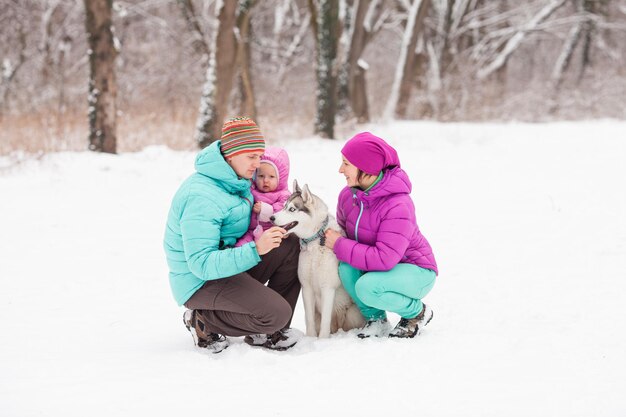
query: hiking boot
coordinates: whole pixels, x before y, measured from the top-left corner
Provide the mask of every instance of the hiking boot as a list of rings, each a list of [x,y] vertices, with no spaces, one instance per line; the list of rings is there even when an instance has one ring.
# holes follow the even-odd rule
[[[390,326],[386,317],[382,318],[376,319],[371,319],[367,321],[365,325],[361,328],[357,336],[362,339],[372,337],[383,337],[387,335],[389,331]]]
[[[201,315],[197,314],[195,310],[185,310],[183,317],[183,321],[187,329],[192,335],[195,345],[201,348],[205,348],[215,353],[221,352],[229,346],[229,341],[225,336],[215,333],[205,331],[206,325]]]
[[[298,329],[286,328],[269,335],[261,334],[248,335],[244,338],[244,342],[252,346],[263,347],[268,349],[281,351],[286,350],[294,346],[299,341],[303,334]]]
[[[263,346],[266,342],[268,338],[268,334],[255,334],[251,335],[248,335],[244,337],[244,342],[249,345],[252,346],[259,346],[257,347]]]
[[[433,312],[425,303],[423,306],[422,312],[412,319],[402,318],[391,332],[388,337],[407,338],[412,338],[420,334],[424,327],[430,322],[433,317]]]

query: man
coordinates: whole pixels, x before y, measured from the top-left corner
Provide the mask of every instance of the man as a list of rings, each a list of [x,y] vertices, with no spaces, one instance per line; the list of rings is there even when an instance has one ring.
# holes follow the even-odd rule
[[[253,346],[261,346],[269,349],[282,350],[292,347],[301,335],[299,331],[289,328],[300,289],[297,273],[300,242],[294,237],[285,238],[286,231],[278,227],[269,228],[256,240],[235,248],[235,241],[247,231],[254,202],[250,191],[251,179],[259,166],[265,147],[264,138],[255,122],[248,118],[234,118],[224,124],[221,138],[201,151],[195,161],[196,172],[184,181],[175,195],[168,216],[164,244],[169,270],[170,286],[177,303],[188,308],[183,318],[197,345],[218,353],[229,345],[227,336],[245,336],[244,341]]]

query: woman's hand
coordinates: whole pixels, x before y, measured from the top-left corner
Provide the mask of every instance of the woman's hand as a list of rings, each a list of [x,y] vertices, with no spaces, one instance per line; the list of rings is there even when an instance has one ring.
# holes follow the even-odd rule
[[[336,240],[343,236],[338,232],[334,230],[330,229],[327,229],[325,233],[325,246],[331,249],[333,249],[336,242]]]
[[[261,213],[262,205],[262,203],[261,202],[257,202],[253,204],[253,209],[252,209],[254,213],[259,214]]]
[[[269,252],[273,249],[279,247],[282,241],[283,237],[286,233],[286,230],[280,227],[274,226],[265,231],[255,242],[256,244],[257,251],[259,255],[263,255]]]

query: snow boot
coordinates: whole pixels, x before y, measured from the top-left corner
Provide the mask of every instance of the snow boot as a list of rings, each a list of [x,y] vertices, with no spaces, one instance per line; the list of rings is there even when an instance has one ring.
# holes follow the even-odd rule
[[[201,348],[205,348],[209,350],[213,353],[219,353],[229,346],[229,340],[224,336],[217,333],[206,332],[206,325],[201,314],[198,314],[196,310],[185,310],[183,317],[183,321],[187,329],[192,335],[195,345]]]
[[[249,345],[259,347],[264,345],[268,338],[268,334],[251,334],[253,335],[248,335],[244,337],[244,342]]]
[[[360,330],[357,336],[362,339],[372,337],[383,337],[387,335],[389,331],[390,326],[386,317],[375,319],[369,319],[366,323]]]
[[[421,312],[413,319],[402,318],[391,332],[388,337],[407,338],[412,338],[420,334],[425,326],[433,319],[433,312],[425,303]]]
[[[286,328],[269,335],[263,334],[256,334],[245,336],[244,342],[252,346],[263,347],[268,349],[281,351],[286,350],[294,346],[299,341],[303,334],[303,333],[296,329]]]

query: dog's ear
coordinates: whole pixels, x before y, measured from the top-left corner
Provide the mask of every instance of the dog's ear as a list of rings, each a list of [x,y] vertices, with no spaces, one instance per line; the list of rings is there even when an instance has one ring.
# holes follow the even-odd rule
[[[296,193],[296,192],[300,193],[303,191],[300,188],[296,179],[294,179],[293,184],[293,192]]]
[[[302,192],[302,197],[305,202],[308,202],[312,200],[312,198],[311,193],[307,184],[306,183],[303,187]]]

